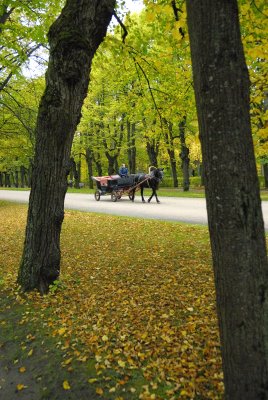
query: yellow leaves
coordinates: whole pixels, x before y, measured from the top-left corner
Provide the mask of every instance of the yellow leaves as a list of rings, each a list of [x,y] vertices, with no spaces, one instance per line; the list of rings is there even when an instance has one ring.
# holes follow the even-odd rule
[[[31,349],[28,353],[28,355],[29,357],[33,355],[33,349]]]
[[[62,385],[64,390],[70,390],[71,388],[69,383],[66,379],[63,383],[63,385]]]
[[[63,354],[60,368],[68,369],[91,368],[85,380],[95,388],[97,394],[112,398],[155,399],[160,400],[187,399],[187,395],[180,395],[180,391],[193,394],[193,384],[202,398],[207,398],[207,386],[211,387],[213,400],[220,399],[223,393],[217,324],[215,309],[215,298],[207,233],[205,229],[189,227],[171,223],[163,223],[148,221],[121,219],[71,212],[65,223],[62,238],[62,252],[63,256],[62,275],[67,289],[58,293],[54,304],[55,296],[30,299],[30,307],[36,309],[34,323],[43,324],[55,339],[57,347]],[[78,253],[77,243],[73,242],[74,233],[79,239],[79,259],[74,269],[72,256]],[[27,342],[21,342],[19,346],[25,345],[25,355],[34,336],[27,331]],[[29,321],[33,321],[33,314],[25,314]],[[104,262],[94,255],[102,254]],[[66,381],[66,392],[72,386]],[[110,229],[95,228],[108,225]],[[141,237],[150,239],[141,241]],[[46,318],[40,316],[45,312]],[[125,246],[122,250],[122,239]]]
[[[24,373],[26,370],[26,368],[24,367],[20,367],[19,370],[20,373]]]
[[[21,391],[25,389],[26,388],[28,387],[23,384],[17,384],[16,389],[18,390],[16,391]]]
[[[92,384],[97,382],[99,380],[96,378],[89,378],[88,381],[88,383]]]
[[[66,331],[66,328],[62,327],[64,328],[61,328],[57,331],[59,335],[64,335]]]
[[[97,389],[96,387],[96,394],[101,395],[103,395],[104,392],[102,388],[98,387]]]
[[[62,365],[68,365],[72,362],[73,358],[70,358],[68,359],[64,361],[63,361]]]
[[[126,364],[124,361],[120,360],[118,360],[118,364],[120,367],[125,368]]]

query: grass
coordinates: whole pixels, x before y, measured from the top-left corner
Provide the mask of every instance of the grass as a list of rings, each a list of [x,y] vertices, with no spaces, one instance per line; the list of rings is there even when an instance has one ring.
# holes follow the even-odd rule
[[[197,198],[203,198],[205,197],[205,193],[204,188],[200,187],[201,188],[191,188],[189,191],[185,192],[180,188],[170,188],[160,187],[159,191],[159,195],[161,196],[170,197],[174,197]],[[68,188],[68,193],[94,194],[96,189],[83,188],[79,189],[72,188]],[[264,189],[261,189],[260,193],[262,201],[268,201],[268,190]],[[30,189],[22,188],[6,188],[0,187],[0,190],[28,190]],[[147,193],[146,191],[145,189],[145,193]]]
[[[223,385],[215,302],[214,280],[212,273],[210,248],[207,227],[182,224],[69,211],[65,215],[61,239],[62,260],[60,281],[56,282],[48,295],[42,297],[37,293],[21,294],[16,284],[17,271],[21,255],[26,219],[27,206],[0,202],[1,223],[0,228],[0,288],[1,299],[0,338],[0,366],[3,373],[0,383],[0,397],[8,399],[19,398],[23,400],[99,399],[116,400],[214,400],[223,398]]]

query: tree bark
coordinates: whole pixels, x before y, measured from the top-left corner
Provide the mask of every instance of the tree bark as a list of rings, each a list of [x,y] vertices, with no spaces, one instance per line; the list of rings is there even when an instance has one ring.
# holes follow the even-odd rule
[[[267,368],[268,354],[268,270],[264,230],[258,181],[250,127],[249,106],[249,79],[242,46],[239,26],[237,0],[186,0],[187,8],[195,92],[203,157],[208,218],[214,268],[218,314],[221,340],[226,400],[260,400],[268,399],[268,372]]]
[[[268,188],[268,163],[265,163],[263,166],[264,180],[264,184],[265,188]]]
[[[24,166],[20,166],[20,179],[21,185],[20,185],[23,189],[25,186],[25,168]]]
[[[178,181],[177,170],[175,152],[174,142],[173,129],[173,124],[165,119],[163,119],[166,128],[164,132],[164,137],[167,148],[167,150],[169,157],[173,181],[173,187],[176,188],[178,187]]]
[[[131,123],[127,120],[127,142],[128,166],[129,171],[131,174],[135,174],[136,170],[136,136],[135,138],[136,131],[136,127],[135,123]]]
[[[159,148],[159,141],[155,139],[152,139],[146,138],[146,148],[149,159],[150,165],[153,166],[158,167],[158,162],[157,160]]]
[[[185,115],[181,121],[180,120],[179,126],[179,130],[180,144],[181,148],[180,157],[182,162],[181,166],[183,174],[183,191],[189,191],[190,184],[189,169],[190,160],[189,155],[189,150],[187,146],[186,147],[185,134],[186,119]]]
[[[40,103],[37,120],[35,154],[33,165],[31,190],[24,248],[18,276],[18,281],[23,290],[31,290],[36,288],[42,293],[48,291],[49,286],[60,274],[60,235],[64,214],[64,200],[67,188],[67,178],[70,166],[70,154],[74,133],[81,116],[81,108],[86,95],[89,81],[89,75],[92,59],[98,47],[105,35],[115,4],[115,0],[68,0],[60,16],[51,27],[48,35],[50,47],[50,55],[48,69],[46,75],[46,88]]]
[[[89,184],[89,188],[93,189],[93,181],[91,177],[93,176],[93,158],[94,160],[93,150],[88,147],[87,149],[86,147],[86,159],[88,170],[88,176]]]

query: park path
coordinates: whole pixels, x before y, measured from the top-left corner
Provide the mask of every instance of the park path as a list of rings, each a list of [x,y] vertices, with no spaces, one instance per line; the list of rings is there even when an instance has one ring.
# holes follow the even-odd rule
[[[160,197],[161,203],[157,204],[154,199],[149,203],[142,203],[138,194],[133,204],[126,196],[116,202],[112,202],[110,196],[104,196],[97,202],[92,194],[67,193],[65,200],[65,209],[72,209],[89,212],[93,212],[123,216],[175,221],[193,224],[198,224],[207,225],[207,216],[205,199],[201,198],[188,198],[166,197]],[[0,190],[0,200],[5,200],[23,203],[27,203],[29,198],[29,191]],[[268,201],[262,201],[262,207],[265,226],[265,230],[268,231]]]

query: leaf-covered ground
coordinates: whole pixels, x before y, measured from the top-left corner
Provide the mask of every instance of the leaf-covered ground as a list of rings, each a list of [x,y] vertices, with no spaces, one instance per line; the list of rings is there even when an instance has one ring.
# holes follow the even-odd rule
[[[49,295],[41,297],[38,293],[20,295],[15,283],[22,248],[27,206],[2,203],[0,207],[1,222],[0,229],[0,287],[2,295],[0,344],[1,350],[0,365],[6,371],[0,380],[0,393],[14,393],[14,399],[36,400],[43,399],[90,399],[97,398],[125,400],[223,399],[223,386],[215,303],[215,296],[207,228],[173,223],[66,211],[62,236],[62,259],[61,280],[52,287]]]

